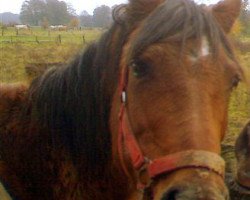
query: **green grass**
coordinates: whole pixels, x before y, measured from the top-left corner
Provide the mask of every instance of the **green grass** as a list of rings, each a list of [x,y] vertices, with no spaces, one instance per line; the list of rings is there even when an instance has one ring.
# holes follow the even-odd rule
[[[224,143],[228,143],[233,144],[236,138],[248,120],[250,120],[250,91],[246,85],[246,83],[241,83],[235,91],[233,91],[230,101],[229,107],[228,118],[228,133],[224,141]]]
[[[14,29],[8,29],[5,33],[4,37],[0,37],[0,82],[20,82],[27,81],[27,77],[25,71],[25,66],[29,63],[45,63],[66,62],[70,60],[86,46],[86,44],[90,43],[95,40],[100,36],[102,31],[97,29],[80,31],[56,31],[51,34],[52,41],[48,43],[47,31],[41,30],[42,29],[33,30],[33,35],[30,34],[28,30],[22,30],[22,35],[16,36],[14,35],[15,33]],[[59,33],[60,33],[62,40],[61,44],[55,41]],[[13,42],[2,42],[4,39],[12,37]],[[38,37],[40,43],[35,42],[33,38]],[[85,38],[85,43],[83,43],[83,33]],[[23,33],[27,33],[26,35]],[[40,42],[45,41],[47,42]]]
[[[0,82],[15,82],[26,81],[27,77],[26,78],[25,67],[28,63],[49,63],[62,62],[66,62],[79,52],[82,47],[82,45],[69,44],[53,45],[46,43],[42,44],[28,43],[16,43],[14,44],[2,44],[0,51]]]
[[[236,138],[240,132],[247,121],[250,120],[250,53],[247,53],[243,55],[239,55],[239,60],[245,73],[245,80],[241,83],[239,85],[232,93],[229,106],[228,119],[228,133],[224,141],[226,143],[228,143],[233,144]]]
[[[83,43],[83,36],[86,42],[87,41],[91,41],[96,39],[102,32],[102,30],[98,29],[90,29],[78,30],[58,31],[54,31],[44,30],[40,28],[32,28],[29,30],[19,30],[17,35],[17,31],[13,28],[11,27],[6,30],[5,29],[3,35],[0,35],[0,43],[23,42],[25,43],[30,42],[41,42],[41,43],[50,41],[51,42],[58,42],[58,40],[59,34],[63,43]]]

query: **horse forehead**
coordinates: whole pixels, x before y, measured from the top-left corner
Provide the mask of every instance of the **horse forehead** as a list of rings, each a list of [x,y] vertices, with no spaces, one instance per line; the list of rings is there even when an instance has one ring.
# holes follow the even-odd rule
[[[201,39],[201,45],[196,49],[194,49],[195,54],[194,52],[194,54],[190,56],[191,61],[195,63],[196,62],[200,60],[200,59],[209,55],[210,53],[210,45],[207,37],[205,36],[204,35]]]

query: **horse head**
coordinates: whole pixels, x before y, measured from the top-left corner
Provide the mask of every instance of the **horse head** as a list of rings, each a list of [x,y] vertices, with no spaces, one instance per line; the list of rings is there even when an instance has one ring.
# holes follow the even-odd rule
[[[132,28],[122,50],[119,71],[120,76],[118,85],[112,100],[111,107],[110,122],[112,137],[114,162],[120,167],[130,183],[131,199],[141,196],[145,198],[149,197],[158,200],[201,200],[214,199],[221,200],[228,199],[228,194],[224,182],[224,162],[220,157],[220,144],[226,132],[227,120],[227,109],[230,95],[232,90],[242,78],[242,71],[235,57],[227,36],[239,12],[241,4],[241,0],[225,0],[209,7],[196,5],[193,1],[179,0],[155,0],[151,1],[139,0],[130,0],[129,4],[120,9],[120,23],[125,23]],[[143,190],[142,195],[137,191]]]
[[[49,136],[54,148],[61,148],[68,153],[64,154],[76,170],[75,178],[79,183],[79,199],[143,199],[166,200],[228,200],[228,193],[224,183],[224,162],[220,155],[220,144],[226,132],[228,103],[232,89],[236,87],[243,75],[227,36],[240,10],[241,0],[225,0],[209,7],[196,5],[192,0],[130,0],[128,4],[117,7],[113,12],[114,24],[100,39],[97,43],[91,45],[69,65],[58,69],[49,70],[32,84],[30,91],[30,98],[37,120],[51,132]]]

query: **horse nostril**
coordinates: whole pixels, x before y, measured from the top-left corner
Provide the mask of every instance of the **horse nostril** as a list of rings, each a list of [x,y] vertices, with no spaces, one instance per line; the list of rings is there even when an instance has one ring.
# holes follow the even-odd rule
[[[161,200],[176,200],[177,195],[179,192],[179,190],[175,188],[174,188],[172,189],[171,189],[162,196]]]
[[[228,200],[230,199],[228,194],[227,191],[223,192],[214,188],[203,188],[199,186],[195,185],[191,185],[191,186],[187,188],[185,187],[180,187],[180,186],[176,188],[176,187],[171,188],[164,193],[161,198],[161,200]]]

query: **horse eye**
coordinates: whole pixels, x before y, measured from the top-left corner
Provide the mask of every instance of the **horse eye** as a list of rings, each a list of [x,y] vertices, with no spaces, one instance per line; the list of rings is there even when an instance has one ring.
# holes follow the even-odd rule
[[[239,75],[235,75],[232,80],[231,85],[232,83],[232,88],[236,88],[241,80],[240,76]]]
[[[149,71],[149,65],[146,63],[140,60],[136,60],[138,61],[133,61],[130,65],[131,69],[132,67],[133,74],[135,77],[140,78],[141,78],[147,75]]]

